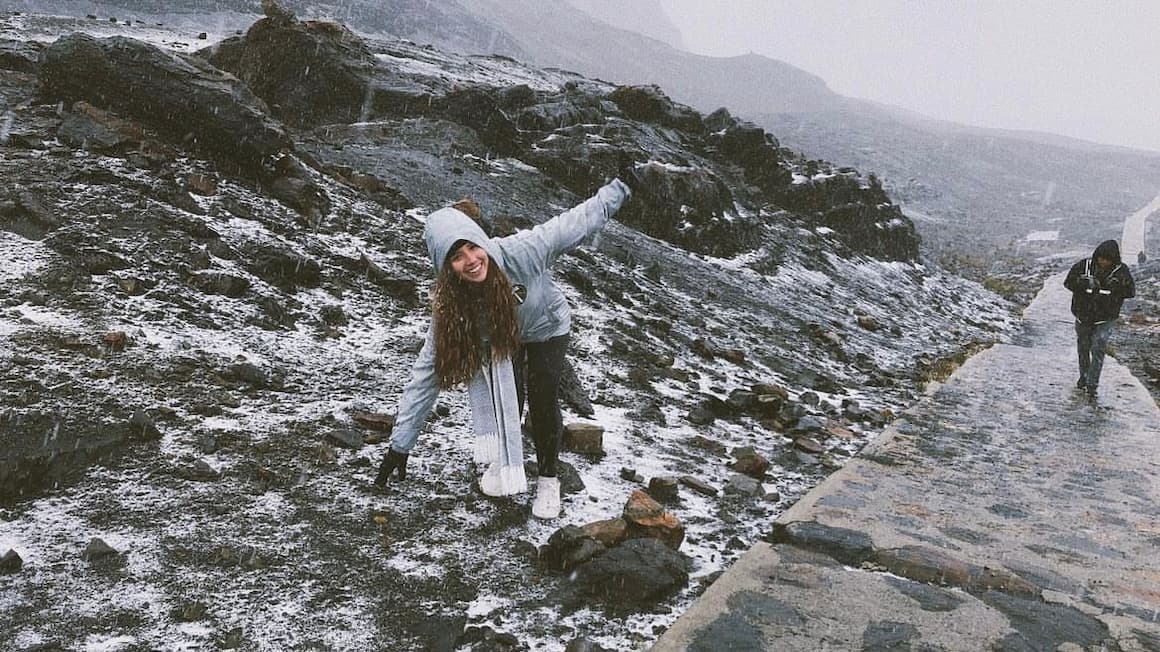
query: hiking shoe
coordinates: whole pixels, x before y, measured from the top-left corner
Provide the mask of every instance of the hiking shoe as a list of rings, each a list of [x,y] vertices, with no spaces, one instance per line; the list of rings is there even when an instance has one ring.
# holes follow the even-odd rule
[[[1098,392],[1098,385],[1088,385],[1085,389],[1086,393],[1091,396],[1096,396]]]
[[[538,477],[536,495],[532,507],[532,512],[535,517],[548,520],[558,518],[561,510],[560,493],[560,485],[558,477]]]

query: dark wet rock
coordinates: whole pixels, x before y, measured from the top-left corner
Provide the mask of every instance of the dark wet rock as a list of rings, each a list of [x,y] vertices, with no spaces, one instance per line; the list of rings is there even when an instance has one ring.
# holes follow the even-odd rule
[[[725,455],[728,449],[725,444],[717,440],[706,437],[702,435],[695,435],[690,438],[688,444],[696,448],[703,450],[719,455]]]
[[[736,458],[734,462],[730,464],[730,468],[740,473],[759,479],[763,478],[770,465],[770,461],[766,458],[757,452],[750,446],[736,448],[732,451],[732,455]]]
[[[673,504],[679,502],[678,478],[669,476],[658,476],[650,479],[647,491],[650,496],[661,503]]]
[[[865,533],[850,529],[831,527],[811,521],[795,521],[788,523],[777,523],[766,540],[772,543],[786,543],[827,554],[847,565],[856,566],[871,558],[875,551],[872,539]]]
[[[634,469],[626,467],[622,467],[619,474],[621,479],[632,482],[643,483],[644,481],[644,477]]]
[[[259,245],[246,252],[249,260],[248,270],[260,278],[277,287],[288,290],[293,290],[300,286],[315,287],[320,283],[322,276],[321,265],[316,261],[304,255],[272,245]]]
[[[1004,614],[1014,631],[1003,640],[1001,649],[1022,650],[1056,650],[1066,643],[1076,643],[1083,649],[1099,649],[1106,646],[1109,636],[1107,626],[1099,619],[1070,606],[1045,603],[1041,600],[1015,596],[996,591],[984,593],[978,597],[986,604]]]
[[[687,557],[654,539],[632,539],[575,569],[572,578],[574,588],[583,595],[599,599],[609,604],[629,607],[658,601],[687,585],[690,562]]]
[[[819,225],[833,229],[851,249],[885,260],[915,260],[918,256],[920,240],[912,222],[903,215],[899,207],[891,203],[878,180],[873,175],[865,187],[855,175],[840,174],[789,185],[776,194],[776,202],[787,209],[815,215]]]
[[[407,305],[416,305],[418,301],[418,281],[413,278],[400,277],[395,273],[389,272],[364,255],[352,268],[364,274],[379,287],[392,297],[403,300]]]
[[[674,550],[678,549],[684,539],[685,529],[677,517],[664,509],[664,507],[642,490],[634,490],[630,496],[623,510],[623,518],[628,523],[628,538],[655,538]]]
[[[771,596],[751,591],[741,591],[729,597],[727,611],[697,632],[689,647],[689,652],[715,652],[719,650],[731,650],[760,652],[769,648],[761,632],[767,627],[778,631],[800,627],[805,623],[805,619],[791,605]]]
[[[132,263],[118,252],[110,249],[111,245],[94,233],[90,233],[77,225],[54,230],[45,236],[43,241],[49,247],[69,260],[77,271],[92,275],[99,275],[132,267]]]
[[[118,551],[106,543],[103,539],[97,538],[92,538],[86,546],[82,554],[82,559],[90,562],[94,562],[116,556],[121,555]]]
[[[14,574],[20,572],[23,566],[23,560],[19,554],[13,549],[9,549],[0,559],[0,574]]]
[[[145,412],[141,410],[137,410],[133,414],[129,421],[129,427],[132,434],[133,438],[144,441],[155,441],[161,439],[162,434],[153,419]]]
[[[478,87],[460,89],[449,92],[436,104],[441,110],[442,115],[460,124],[466,125],[476,131],[482,143],[500,156],[512,156],[521,151],[521,133],[500,108],[496,93],[488,88]]]
[[[66,484],[76,480],[87,467],[95,463],[111,459],[123,451],[136,435],[132,425],[122,416],[115,420],[104,414],[94,413],[91,419],[84,422],[68,419],[56,414],[33,411],[0,413],[0,419],[9,444],[5,455],[0,456],[0,503],[7,503],[34,496],[45,488]]]
[[[705,127],[699,114],[688,107],[674,103],[658,86],[620,86],[609,95],[609,99],[613,102],[630,118],[646,122],[651,122],[694,134],[704,134]]]
[[[724,493],[728,495],[734,495],[752,497],[760,497],[764,495],[764,490],[760,481],[752,477],[746,475],[734,474],[728,480],[724,488]]]
[[[862,640],[861,652],[887,652],[897,650],[911,650],[911,641],[919,637],[918,630],[913,624],[901,622],[885,621],[874,621],[867,624]]]
[[[184,602],[174,606],[170,613],[171,617],[176,621],[185,623],[203,621],[209,619],[209,607],[204,603],[197,601]]]
[[[489,626],[478,627],[470,626],[465,629],[456,642],[458,646],[471,644],[473,652],[511,652],[520,647],[519,640],[513,635],[497,631]]]
[[[176,475],[181,478],[188,480],[202,482],[214,482],[221,479],[221,472],[215,469],[206,461],[202,459],[198,459],[191,464],[180,467],[176,469]]]
[[[328,433],[327,437],[328,441],[339,447],[352,450],[357,450],[363,447],[365,443],[363,435],[357,431],[346,429],[336,429]]]
[[[362,411],[356,411],[351,413],[351,419],[358,425],[370,429],[386,433],[390,433],[393,429],[395,422],[395,415],[391,414]]]
[[[199,58],[164,51],[143,42],[123,37],[100,39],[80,33],[62,37],[42,52],[39,75],[45,99],[71,102],[84,100],[100,108],[113,110],[171,134],[178,142],[188,138],[191,144],[208,152],[220,161],[231,164],[239,171],[255,174],[264,170],[268,160],[292,149],[292,142],[283,128],[267,116],[265,105],[234,77],[214,68]]]
[[[686,475],[679,477],[679,482],[693,491],[700,494],[711,497],[717,496],[719,492],[716,488],[704,481],[693,476]]]
[[[564,652],[613,652],[604,648],[585,637],[570,640],[564,649]]]
[[[736,411],[741,413],[748,412],[757,407],[758,401],[758,395],[750,391],[739,389],[733,389],[726,400],[729,407]]]
[[[791,182],[791,174],[782,158],[776,138],[754,123],[737,120],[730,115],[726,109],[722,108],[705,117],[705,124],[709,131],[708,142],[711,147],[715,147],[726,160],[737,164],[744,170],[746,181],[768,192],[775,192]]]
[[[74,103],[63,119],[57,133],[61,141],[75,147],[101,152],[110,152],[126,148],[139,146],[144,137],[144,132],[140,125],[117,117],[108,111],[104,111],[84,101],[79,101]]]
[[[459,646],[460,640],[466,631],[467,619],[463,615],[453,617],[433,617],[425,619],[417,625],[415,632],[425,643],[424,649],[433,652],[454,652]]]
[[[965,599],[960,592],[955,592],[925,583],[910,581],[905,579],[887,576],[886,581],[906,596],[916,601],[922,610],[932,612],[950,612],[964,604]]]
[[[580,565],[605,552],[607,547],[580,527],[574,526],[565,526],[552,534],[547,543],[540,551],[540,559],[546,567],[555,570],[567,572]]]
[[[794,440],[794,448],[811,455],[821,455],[826,451],[826,447],[811,437],[800,437]]]
[[[272,383],[268,372],[252,362],[238,362],[228,366],[222,373],[222,377],[227,380],[248,385],[254,388],[261,389],[270,387]]]
[[[250,287],[250,281],[243,277],[220,271],[206,271],[202,272],[195,272],[188,278],[191,286],[207,294],[216,295],[222,295],[234,298],[244,296]]]
[[[375,57],[363,40],[344,26],[329,22],[266,18],[254,23],[243,36],[231,38],[198,53],[220,69],[233,73],[269,105],[274,114],[286,123],[299,127],[335,122],[358,122],[365,113],[371,95],[376,66]]]
[[[826,418],[814,415],[804,415],[797,419],[791,431],[791,436],[800,436],[809,435],[822,432],[826,429],[827,423]]]
[[[591,456],[599,456],[604,454],[603,445],[604,428],[597,424],[575,422],[566,424],[563,429],[562,442],[565,450]]]
[[[726,184],[710,170],[701,167],[673,168],[651,164],[640,167],[639,173],[642,179],[641,201],[627,203],[617,215],[618,220],[653,236],[670,242],[689,251],[723,257],[731,257],[756,247],[760,240],[761,227],[755,220],[736,213],[733,196]]]
[[[20,41],[5,39],[0,39],[0,69],[32,74],[37,74],[39,67],[40,55],[45,46],[41,43],[36,41]]]

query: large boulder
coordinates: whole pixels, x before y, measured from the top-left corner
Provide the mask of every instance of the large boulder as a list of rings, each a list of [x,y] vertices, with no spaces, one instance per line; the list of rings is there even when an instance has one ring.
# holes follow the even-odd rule
[[[807,215],[819,225],[833,230],[850,249],[881,259],[910,261],[916,260],[919,252],[920,238],[913,224],[890,199],[875,176],[871,175],[865,183],[852,172],[823,174],[785,186],[775,194],[775,202],[784,208]]]
[[[746,180],[767,192],[774,192],[790,183],[792,175],[782,161],[777,140],[758,125],[733,118],[723,107],[706,117],[705,124],[709,131],[708,142],[726,160],[742,167]]]
[[[689,251],[723,257],[731,257],[760,245],[760,225],[755,219],[738,213],[729,187],[716,175],[707,168],[694,166],[672,166],[649,164],[640,169],[643,187],[640,193],[642,200],[627,203],[617,215],[618,220],[647,234],[674,244]]]
[[[206,152],[221,164],[242,173],[260,175],[271,160],[292,149],[292,141],[283,127],[268,116],[265,104],[235,77],[214,68],[199,58],[162,50],[150,44],[123,37],[99,39],[83,34],[73,34],[61,38],[42,52],[39,78],[45,100],[70,102],[86,101],[100,108],[111,109]]]
[[[35,41],[18,41],[6,39],[0,39],[0,69],[32,74],[36,74],[39,64],[40,53],[44,49],[44,45]]]
[[[268,17],[255,22],[243,36],[231,38],[199,53],[215,66],[233,73],[268,103],[273,113],[287,124],[302,127],[326,123],[349,123],[358,121],[364,113],[376,68],[376,59],[363,40],[345,27],[335,23],[315,21],[299,21],[288,15]]]
[[[675,103],[658,87],[654,85],[645,86],[625,86],[619,87],[609,94],[609,99],[616,104],[627,117],[644,122],[650,122],[698,135],[704,134],[705,130],[701,115],[692,108]]]
[[[615,606],[633,607],[657,602],[687,585],[690,562],[687,557],[654,539],[630,540],[598,557],[575,568],[571,576],[573,586],[579,593]]]

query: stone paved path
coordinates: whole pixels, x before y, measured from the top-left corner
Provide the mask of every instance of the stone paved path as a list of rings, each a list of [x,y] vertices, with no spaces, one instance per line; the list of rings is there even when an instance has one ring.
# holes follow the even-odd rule
[[[658,641],[653,651],[843,650],[1002,651],[1160,650],[1160,411],[1143,385],[1112,358],[1107,360],[1097,400],[1077,392],[1072,325],[1061,275],[1050,280],[1026,313],[1026,329],[1016,341],[977,354],[940,388],[901,417],[893,428],[779,518],[769,543],[759,543],[713,585]]]

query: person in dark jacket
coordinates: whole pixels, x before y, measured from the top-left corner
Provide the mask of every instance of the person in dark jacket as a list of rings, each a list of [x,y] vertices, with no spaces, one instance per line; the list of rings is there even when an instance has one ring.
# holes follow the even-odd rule
[[[1064,286],[1072,292],[1071,311],[1074,315],[1080,376],[1076,387],[1094,395],[1097,391],[1107,344],[1124,300],[1134,296],[1134,280],[1126,265],[1121,260],[1118,243],[1114,240],[1108,240],[1099,244],[1091,257],[1083,259],[1074,264],[1065,278]]]

